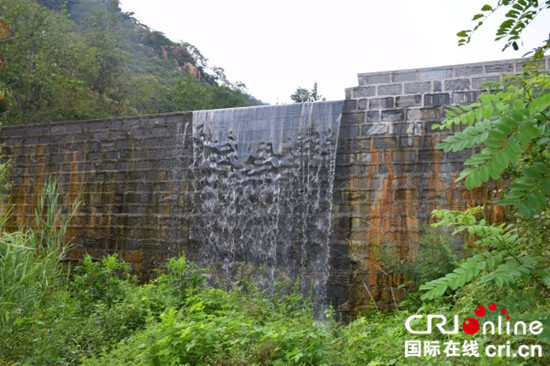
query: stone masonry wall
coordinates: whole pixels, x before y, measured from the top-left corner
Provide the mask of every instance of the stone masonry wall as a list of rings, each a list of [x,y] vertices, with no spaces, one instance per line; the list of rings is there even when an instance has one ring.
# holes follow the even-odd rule
[[[379,306],[392,307],[394,298],[398,298],[401,290],[397,288],[404,280],[402,275],[389,272],[386,259],[389,252],[393,262],[414,260],[418,252],[419,238],[429,224],[431,211],[436,208],[462,209],[480,202],[489,193],[481,190],[469,192],[459,183],[455,183],[465,157],[463,153],[444,153],[434,147],[448,132],[432,131],[432,125],[443,120],[445,106],[467,104],[477,101],[481,84],[490,81],[500,81],[503,74],[520,73],[522,66],[521,60],[504,61],[376,73],[363,73],[358,75],[359,86],[346,89],[346,101],[343,108],[335,175],[333,230],[331,245],[331,277],[329,281],[329,290],[335,306],[345,313],[354,314],[371,306],[374,299]],[[550,69],[550,59],[545,59],[546,69]]]
[[[31,125],[6,126],[0,129],[0,143],[4,144],[4,155],[11,159],[12,198],[14,205],[12,227],[32,226],[34,208],[47,176],[51,175],[59,179],[62,205],[69,208],[80,193],[81,204],[70,226],[69,235],[73,237],[70,258],[80,259],[85,251],[97,258],[109,253],[118,252],[122,259],[131,262],[136,272],[144,279],[148,277],[151,267],[159,265],[168,257],[188,248],[188,224],[190,217],[185,197],[191,186],[189,167],[192,161],[191,113],[104,120],[65,122]]]
[[[467,191],[455,181],[466,157],[461,153],[444,154],[434,147],[448,132],[433,131],[431,127],[443,119],[445,106],[471,103],[477,100],[481,83],[499,80],[503,74],[521,72],[521,60],[513,60],[434,68],[359,74],[359,86],[347,89],[339,135],[334,187],[328,295],[334,305],[347,317],[371,306],[373,300],[381,307],[393,307],[393,299],[400,296],[399,285],[404,282],[403,276],[389,271],[381,253],[390,251],[394,262],[415,260],[419,249],[419,239],[430,222],[430,212],[436,208],[461,209],[478,203],[489,194],[486,190]],[[189,239],[194,203],[201,199],[191,169],[193,156],[192,113],[173,114],[102,120],[48,123],[37,125],[4,126],[0,128],[0,144],[4,144],[3,154],[11,159],[12,198],[14,205],[11,227],[32,226],[33,210],[47,175],[59,177],[62,204],[68,208],[79,195],[82,202],[70,227],[73,248],[69,254],[71,259],[79,259],[86,251],[96,258],[117,251],[123,259],[132,263],[135,271],[145,280],[154,268],[168,257],[184,251],[192,261],[198,258],[199,247]],[[546,69],[550,69],[550,59],[545,59]]]

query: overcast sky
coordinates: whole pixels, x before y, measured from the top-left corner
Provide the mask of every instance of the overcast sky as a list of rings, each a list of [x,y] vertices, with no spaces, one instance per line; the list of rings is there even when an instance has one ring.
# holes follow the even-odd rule
[[[170,40],[188,42],[196,46],[209,61],[209,65],[223,67],[230,81],[243,81],[252,95],[270,104],[290,102],[290,95],[300,86],[310,89],[317,80],[321,94],[329,100],[344,99],[344,88],[356,86],[358,73],[447,65],[521,57],[525,52],[501,52],[502,44],[493,42],[495,30],[503,17],[496,16],[489,20],[470,45],[458,47],[456,33],[471,26],[470,18],[486,3],[495,4],[497,0],[341,0],[337,1],[289,0],[266,1],[256,0],[120,0],[123,11],[134,12],[134,17],[151,28],[164,33]],[[550,14],[545,14],[544,18],[537,19],[525,35],[524,51],[530,50],[549,35]]]

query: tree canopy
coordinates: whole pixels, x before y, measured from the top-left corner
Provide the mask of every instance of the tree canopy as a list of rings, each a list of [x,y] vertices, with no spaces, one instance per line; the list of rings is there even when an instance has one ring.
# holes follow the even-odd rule
[[[3,10],[0,16],[0,108],[2,124],[42,122],[67,119],[83,119],[138,114],[160,113],[201,108],[217,108],[254,105],[262,103],[246,93],[245,84],[229,82],[222,69],[208,66],[207,61],[197,48],[187,43],[174,43],[159,32],[153,31],[133,18],[132,13],[122,13],[117,0],[2,0]]]
[[[318,91],[318,86],[317,82],[314,82],[313,88],[310,90],[300,87],[298,87],[294,93],[290,97],[294,102],[298,103],[313,102],[322,100],[326,100],[322,96]]]

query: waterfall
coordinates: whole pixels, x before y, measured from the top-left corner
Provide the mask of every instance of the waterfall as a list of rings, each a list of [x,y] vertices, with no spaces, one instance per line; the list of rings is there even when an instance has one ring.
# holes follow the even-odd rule
[[[194,163],[193,216],[190,233],[191,237],[199,246],[199,262],[224,275],[230,283],[242,263],[255,268],[260,277],[262,286],[269,288],[280,272],[300,281],[303,292],[310,291],[319,310],[326,302],[326,287],[329,271],[329,237],[331,228],[332,194],[336,150],[342,102],[309,103],[193,112]]]

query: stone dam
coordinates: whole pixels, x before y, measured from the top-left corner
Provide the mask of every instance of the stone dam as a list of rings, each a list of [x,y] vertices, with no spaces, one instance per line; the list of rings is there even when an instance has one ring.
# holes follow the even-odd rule
[[[449,133],[431,128],[444,119],[445,106],[475,103],[482,83],[501,80],[503,75],[521,72],[521,59],[452,66],[358,74],[358,86],[345,90],[345,100],[338,101],[189,112],[98,120],[61,122],[0,127],[0,141],[4,157],[11,159],[12,205],[11,227],[32,226],[33,210],[47,175],[58,176],[63,206],[70,207],[77,198],[82,202],[68,230],[72,245],[67,260],[79,260],[86,252],[96,259],[116,251],[144,281],[169,257],[185,252],[188,258],[232,278],[243,263],[257,267],[266,284],[276,279],[279,272],[301,280],[303,288],[309,287],[318,303],[330,303],[346,317],[369,307],[374,299],[380,307],[392,307],[392,298],[401,296],[402,275],[385,271],[379,249],[390,248],[397,260],[410,261],[418,254],[420,237],[427,228],[433,208],[462,209],[479,203],[491,193],[487,190],[468,191],[456,180],[466,155],[442,152],[434,147]],[[550,59],[546,58],[544,68],[550,71]]]

